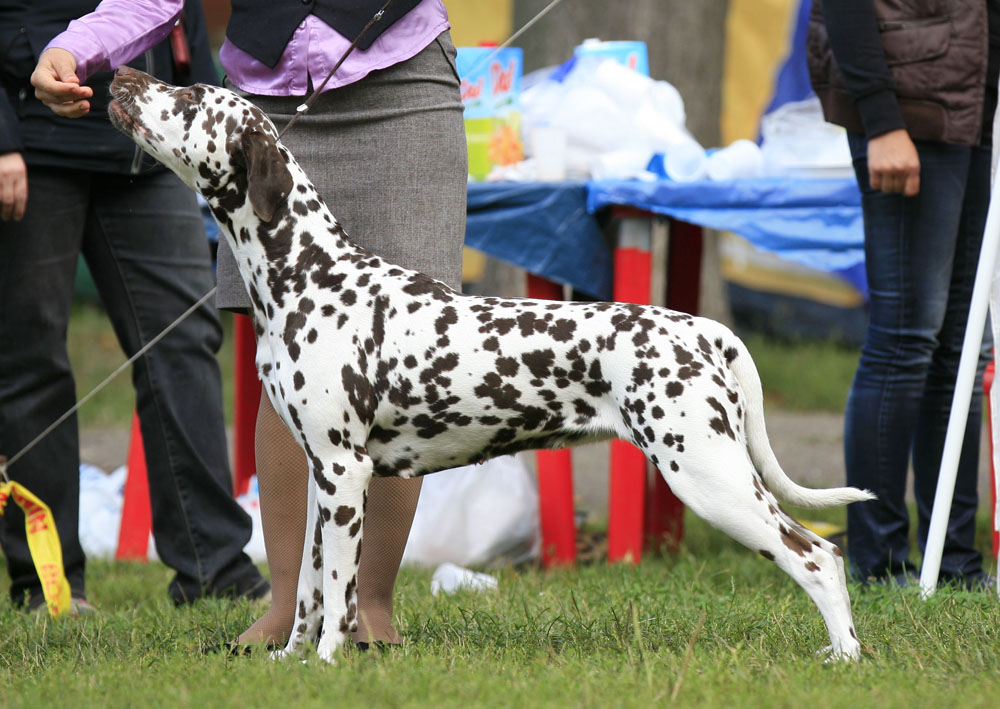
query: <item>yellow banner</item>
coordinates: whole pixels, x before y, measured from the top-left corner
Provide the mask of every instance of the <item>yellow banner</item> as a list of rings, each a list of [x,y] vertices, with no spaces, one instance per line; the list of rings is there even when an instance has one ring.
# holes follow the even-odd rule
[[[15,481],[0,482],[0,517],[9,499],[13,500],[24,512],[28,545],[42,588],[49,612],[52,617],[57,617],[70,611],[71,597],[70,588],[64,572],[60,542],[50,508],[32,493]]]
[[[757,140],[760,117],[773,96],[776,76],[789,51],[789,42],[797,15],[800,0],[730,0],[726,23],[726,34],[722,96],[721,130],[723,146],[741,138]]]

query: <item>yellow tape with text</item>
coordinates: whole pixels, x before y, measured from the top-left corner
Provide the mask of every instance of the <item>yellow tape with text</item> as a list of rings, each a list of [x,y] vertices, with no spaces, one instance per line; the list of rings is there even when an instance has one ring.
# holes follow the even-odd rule
[[[53,517],[50,508],[32,493],[15,481],[0,482],[0,517],[9,499],[13,500],[24,512],[28,546],[40,581],[51,617],[57,617],[70,611],[71,597],[70,588],[64,572],[60,542]]]

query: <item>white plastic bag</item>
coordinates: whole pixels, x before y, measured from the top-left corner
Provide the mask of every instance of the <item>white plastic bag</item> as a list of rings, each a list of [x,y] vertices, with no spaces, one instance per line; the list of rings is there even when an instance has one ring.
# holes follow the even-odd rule
[[[850,177],[854,176],[851,157],[845,130],[841,127],[825,121],[818,98],[813,97],[802,101],[786,103],[763,117],[761,122],[762,150],[766,171],[771,174],[784,175],[809,175],[819,177]]]
[[[95,466],[85,463],[80,466],[79,522],[78,533],[80,543],[87,558],[98,558],[109,559],[114,557],[117,548],[123,503],[123,488],[126,476],[126,470],[124,466],[109,474]]]
[[[128,469],[123,465],[110,474],[95,466],[84,463],[80,465],[80,507],[78,533],[81,545],[87,558],[113,559],[117,551],[124,503],[124,487]],[[247,493],[236,500],[252,519],[252,536],[243,549],[255,563],[266,563],[266,558],[261,523],[257,482],[255,476]],[[159,559],[153,538],[150,534],[146,557],[153,562]]]
[[[709,155],[706,161],[706,172],[709,179],[718,181],[742,178],[752,178],[761,177],[764,173],[764,160],[762,151],[756,143],[743,139],[735,141],[728,146]]]
[[[243,550],[255,563],[266,563],[267,560],[262,528],[257,477],[255,475],[251,480],[246,493],[237,497],[236,501],[251,518],[252,526],[252,534]]]
[[[537,492],[533,478],[522,462],[516,456],[503,456],[483,463],[439,472],[425,477],[409,538],[403,557],[403,564],[422,567],[435,567],[448,562],[465,567],[489,567],[526,561],[536,557],[540,547],[540,535]]]
[[[451,563],[443,563],[435,570],[431,582],[431,593],[436,596],[440,593],[451,594],[461,590],[487,591],[496,589],[498,585],[497,579],[487,574],[479,573]]]
[[[685,109],[679,92],[670,83],[652,79],[609,59],[592,56],[578,58],[568,73],[543,70],[537,75],[526,75],[522,97],[523,126],[529,135],[535,126],[544,125],[558,129],[566,135],[565,168],[567,177],[572,179],[604,177],[624,178],[645,176],[645,168],[654,154],[665,152],[672,146],[696,142],[685,127]],[[530,144],[528,158],[533,157]]]

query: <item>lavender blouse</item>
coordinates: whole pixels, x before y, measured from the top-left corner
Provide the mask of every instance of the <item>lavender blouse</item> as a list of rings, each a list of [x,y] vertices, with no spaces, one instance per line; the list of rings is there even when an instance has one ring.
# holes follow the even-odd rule
[[[94,12],[72,21],[65,31],[52,40],[47,47],[65,49],[74,55],[78,63],[77,73],[82,81],[96,72],[109,70],[126,63],[165,38],[169,33],[184,5],[184,0],[103,0]],[[230,82],[242,90],[254,94],[274,96],[305,96],[308,92],[310,77],[316,87],[322,82],[354,38],[345,38],[313,15],[309,15],[296,30],[275,68],[267,67],[225,39],[219,54],[220,62]],[[417,6],[380,35],[366,51],[354,50],[326,86],[326,90],[356,82],[373,71],[391,66],[414,56],[427,46],[442,32],[450,27],[446,10],[441,0],[423,0]]]

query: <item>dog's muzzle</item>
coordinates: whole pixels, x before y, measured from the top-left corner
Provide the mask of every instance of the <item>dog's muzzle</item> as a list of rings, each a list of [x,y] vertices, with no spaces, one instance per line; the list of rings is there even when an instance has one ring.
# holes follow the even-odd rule
[[[149,130],[135,114],[135,96],[140,94],[146,90],[152,77],[145,73],[123,65],[115,71],[115,75],[110,86],[110,91],[113,99],[108,108],[109,116],[115,127],[128,135],[149,135]]]

